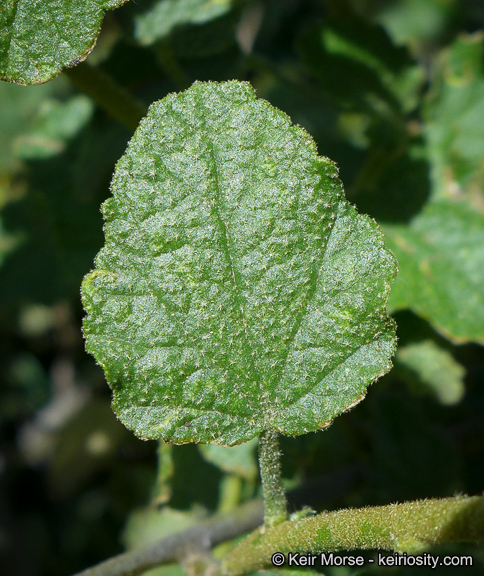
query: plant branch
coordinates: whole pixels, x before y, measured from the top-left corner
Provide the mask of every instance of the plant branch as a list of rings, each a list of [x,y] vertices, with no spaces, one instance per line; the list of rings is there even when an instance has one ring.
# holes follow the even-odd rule
[[[115,82],[114,79],[98,68],[91,66],[85,62],[65,71],[74,85],[81,91],[93,99],[97,105],[115,119],[125,125],[129,130],[136,130],[140,120],[147,114],[147,107],[136,99],[124,88]]]
[[[281,453],[279,447],[278,432],[274,430],[268,430],[260,434],[259,439],[259,459],[264,501],[264,522],[267,527],[271,527],[287,520],[287,501],[284,487],[282,483],[280,460]]]
[[[268,530],[263,527],[249,536],[223,561],[223,572],[232,576],[238,576],[272,566],[271,557],[276,551],[285,554],[291,552],[310,553],[333,552],[343,550],[368,549],[379,549],[399,552],[416,553],[432,545],[451,542],[484,541],[484,496],[469,497],[460,496],[452,498],[427,500],[358,509],[348,509],[325,513],[295,521],[287,521]]]
[[[177,561],[188,552],[206,551],[218,544],[236,537],[259,526],[262,522],[263,508],[262,501],[257,499],[240,506],[229,513],[218,515],[192,528],[169,536],[141,550],[136,550],[119,555],[75,575],[76,576],[134,576],[158,565]]]

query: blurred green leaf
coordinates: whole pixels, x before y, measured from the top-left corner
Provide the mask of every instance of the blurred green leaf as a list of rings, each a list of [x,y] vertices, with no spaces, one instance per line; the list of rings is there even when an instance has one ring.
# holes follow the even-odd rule
[[[382,223],[407,222],[424,208],[430,196],[430,169],[425,148],[420,139],[414,139],[404,143],[401,149],[396,152],[392,150],[386,150],[377,145],[373,146],[376,141],[372,139],[372,146],[368,149],[366,161],[357,177],[352,189],[348,193],[351,199],[356,202],[359,210],[364,213],[368,213]]]
[[[150,45],[167,37],[178,27],[203,24],[216,19],[228,13],[232,9],[233,0],[157,0],[148,4],[148,8],[144,8],[134,19],[134,36],[142,45]]]
[[[396,255],[399,263],[400,271],[391,294],[389,304],[391,310],[409,308],[429,321],[435,329],[453,341],[459,343],[472,341],[484,342],[484,294],[482,288],[484,284],[484,215],[459,202],[442,201],[430,204],[407,225],[384,225],[388,243]]]
[[[441,55],[424,111],[426,121],[424,128],[428,144],[428,154],[432,165],[433,187],[433,198],[466,199],[478,209],[484,212],[484,65],[484,33],[480,32],[473,35],[460,37]]]
[[[237,7],[216,19],[211,20],[202,25],[202,24],[193,25],[174,30],[171,36],[170,41],[174,51],[180,59],[192,59],[198,62],[198,67],[206,58],[214,58],[231,48],[234,49],[236,42],[236,29],[239,19],[240,11]],[[239,53],[237,49],[232,56],[237,58]],[[199,79],[197,75],[194,79]]]
[[[414,380],[434,394],[442,404],[449,405],[458,403],[462,398],[465,392],[464,382],[465,370],[454,358],[450,352],[440,347],[433,340],[426,340],[398,348],[395,362],[412,373]]]
[[[33,129],[28,133],[19,135],[14,141],[14,145],[17,155],[23,159],[42,159],[49,158],[64,151],[67,142],[79,132],[91,118],[93,110],[93,102],[86,96],[79,95],[71,98],[66,102],[51,100],[45,101],[39,110],[39,115]]]
[[[50,101],[52,97],[65,91],[65,83],[60,79],[46,85],[27,88],[0,82],[0,124],[2,128],[0,132],[0,174],[10,174],[20,168],[21,164],[12,143],[20,134],[30,131],[38,120],[40,110],[45,103]]]
[[[113,195],[103,206],[106,244],[96,258],[96,269],[86,276],[82,288],[84,305],[88,315],[83,324],[87,347],[100,363],[114,392],[113,405],[123,423],[143,438],[162,438],[177,443],[196,442],[232,445],[249,440],[270,427],[292,436],[327,427],[335,417],[362,400],[370,383],[389,370],[395,343],[394,326],[384,310],[396,269],[394,259],[384,246],[382,233],[372,219],[360,215],[345,201],[334,163],[318,156],[313,140],[301,128],[291,125],[289,117],[256,97],[249,84],[229,82],[217,84],[197,83],[181,94],[172,95],[153,105],[117,166],[112,185]]]
[[[99,204],[105,197],[111,173],[117,157],[121,154],[127,139],[127,133],[117,125],[98,122],[94,125],[86,127],[72,139],[66,141],[64,151],[53,156],[29,163],[27,188],[19,199],[11,202],[3,208],[2,215],[5,230],[18,240],[5,259],[2,268],[2,281],[0,285],[1,307],[9,308],[23,301],[47,304],[55,303],[59,298],[77,298],[79,283],[102,242],[101,217],[99,213]]]
[[[439,0],[400,0],[395,2],[382,3],[382,10],[377,16],[377,20],[386,28],[397,43],[419,42],[428,43],[434,41],[445,33],[455,14],[459,4],[458,0],[447,0],[443,2]]]
[[[253,440],[233,447],[228,447],[213,445],[199,445],[202,454],[205,459],[219,467],[223,471],[230,474],[235,474],[249,480],[254,480],[258,474],[258,469],[255,450],[259,442],[255,437]]]
[[[0,79],[20,84],[39,84],[50,80],[61,72],[63,68],[75,65],[85,59],[94,46],[105,11],[121,6],[127,0],[32,0],[28,2],[21,2],[17,0],[3,0],[0,12]]]
[[[345,19],[325,22],[322,26],[314,27],[304,34],[299,41],[299,50],[308,69],[319,81],[321,91],[329,97],[339,115],[337,128],[346,145],[346,150],[333,152],[329,148],[328,153],[341,153],[341,157],[333,156],[344,166],[348,159],[348,146],[365,151],[365,159],[348,183],[348,196],[362,210],[382,221],[398,221],[407,220],[418,212],[428,197],[428,162],[417,134],[413,132],[407,117],[417,109],[425,72],[411,56],[406,47],[394,45],[383,29],[362,19]]]
[[[312,27],[300,40],[299,47],[303,61],[311,72],[319,79],[323,89],[335,98],[340,105],[368,111],[378,116],[392,112],[413,110],[417,104],[419,91],[423,78],[422,71],[404,47],[395,46],[382,27],[360,20],[327,21],[323,26]]]
[[[215,65],[211,60],[230,50],[236,50],[230,57],[232,64],[231,70],[233,78],[233,57],[239,58],[239,53],[236,47],[236,28],[239,21],[243,0],[153,0],[147,4],[139,5],[132,4],[123,19],[124,24],[130,31],[135,41],[143,46],[150,46],[163,70],[173,79],[178,87],[190,85],[185,67],[195,66],[193,80],[204,79],[203,69]],[[209,79],[217,79],[208,74]]]
[[[177,509],[188,510],[194,503],[212,511],[217,510],[220,504],[221,490],[220,484],[224,476],[220,469],[206,461],[202,456],[198,446],[191,444],[173,446],[173,473],[171,484],[170,506]]]

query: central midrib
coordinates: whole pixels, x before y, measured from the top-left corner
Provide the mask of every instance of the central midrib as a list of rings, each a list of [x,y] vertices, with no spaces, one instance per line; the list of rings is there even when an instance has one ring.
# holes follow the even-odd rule
[[[257,369],[253,355],[255,351],[252,345],[251,340],[249,326],[245,316],[243,303],[245,299],[242,292],[241,281],[240,276],[236,270],[230,249],[232,242],[230,236],[229,229],[220,212],[220,207],[223,205],[217,161],[213,144],[205,128],[205,133],[203,139],[206,143],[209,151],[211,163],[210,170],[214,185],[215,193],[215,201],[212,205],[212,213],[218,225],[222,238],[221,244],[224,255],[230,270],[234,291],[234,301],[236,305],[238,314],[244,329],[244,346],[247,358],[250,365],[250,370],[253,380],[258,383],[262,394],[263,380]]]

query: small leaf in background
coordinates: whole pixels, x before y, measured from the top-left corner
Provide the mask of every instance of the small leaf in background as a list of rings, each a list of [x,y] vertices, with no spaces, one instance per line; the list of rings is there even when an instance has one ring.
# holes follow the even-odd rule
[[[395,345],[394,323],[386,316],[386,302],[397,267],[392,255],[384,248],[383,235],[374,221],[358,214],[344,199],[334,163],[317,155],[315,144],[304,130],[291,124],[287,116],[258,98],[248,83],[196,83],[184,93],[171,95],[151,107],[118,164],[112,184],[113,196],[103,205],[106,244],[96,258],[96,269],[86,276],[82,287],[84,305],[88,315],[83,325],[88,349],[100,363],[114,392],[113,406],[123,423],[141,437],[160,438],[177,443],[196,442],[231,445],[247,441],[269,427],[293,436],[327,427],[335,417],[361,401],[369,384],[389,370]]]
[[[484,58],[484,33],[480,32],[473,35],[460,36],[441,56],[424,111],[426,121],[425,132],[432,169],[434,198],[466,199],[477,209],[484,213],[484,69],[482,65]]]
[[[357,177],[353,187],[351,199],[355,201],[360,211],[372,215],[380,224],[407,222],[413,217],[419,214],[426,204],[430,194],[430,169],[423,144],[420,139],[414,139],[407,142],[397,154],[390,150],[382,150],[378,145],[370,147],[365,164]]]
[[[67,142],[76,135],[87,123],[91,118],[93,110],[93,102],[85,96],[79,95],[71,98],[66,102],[61,102],[53,100],[48,100],[39,108],[39,116],[32,130],[28,133],[20,135],[14,140],[14,146],[17,156],[26,160],[49,158],[64,151]]]
[[[342,165],[342,170],[349,168],[348,159],[349,145],[360,152],[360,165],[353,167],[353,173],[346,172],[349,199],[355,203],[362,212],[370,214],[380,222],[406,221],[420,211],[429,196],[429,168],[418,124],[407,119],[416,110],[421,100],[421,92],[424,80],[423,69],[411,55],[407,47],[395,45],[382,27],[360,20],[343,20],[328,21],[322,26],[316,26],[304,34],[299,41],[299,50],[306,67],[319,82],[320,90],[330,98],[338,118],[337,132],[347,148],[334,150],[334,155]],[[329,137],[323,133],[323,144]]]
[[[185,62],[190,59],[200,64],[204,58],[219,58],[223,53],[230,52],[236,64],[240,53],[236,45],[236,35],[237,25],[240,19],[240,5],[238,7],[215,19],[213,19],[203,24],[192,25],[182,28],[174,30],[170,40],[173,49],[182,62],[185,67]],[[195,79],[199,79],[197,67],[195,65]],[[227,78],[232,78],[234,74],[233,71]],[[200,65],[200,71],[203,75],[203,67]]]
[[[231,447],[227,447],[207,444],[199,446],[203,457],[208,461],[212,463],[228,474],[234,474],[252,481],[258,476],[258,469],[256,457],[256,449],[259,441],[255,438],[250,441],[242,444]]]
[[[433,340],[426,340],[399,348],[395,360],[396,364],[402,366],[409,371],[421,389],[426,389],[435,395],[442,404],[449,405],[457,404],[462,398],[465,392],[464,379],[466,370],[454,358],[451,353],[439,346]]]
[[[398,44],[408,43],[413,44],[417,42],[428,43],[434,41],[446,32],[448,26],[455,18],[459,0],[447,0],[443,2],[436,0],[401,0],[396,2],[382,4],[380,12],[377,16],[377,20],[386,28]]]
[[[382,27],[359,20],[332,21],[310,29],[300,40],[299,47],[303,61],[311,72],[320,80],[321,86],[341,104],[376,114],[388,114],[387,107],[394,111],[402,110],[407,111],[414,109],[418,102],[418,93],[423,80],[421,70],[410,56],[406,48],[394,45]]]
[[[39,84],[50,80],[61,72],[63,68],[75,65],[85,59],[94,46],[105,11],[121,6],[127,0],[32,0],[28,2],[20,2],[16,0],[3,0],[0,10],[0,79],[24,85]]]
[[[134,549],[143,547],[170,534],[187,529],[196,524],[205,518],[205,514],[201,508],[188,511],[181,511],[166,507],[159,509],[155,507],[147,507],[136,510],[131,514],[124,531],[122,539],[127,549]]]
[[[409,225],[384,225],[388,243],[395,253],[399,262],[400,272],[390,296],[390,310],[409,308],[429,321],[435,329],[454,342],[460,343],[472,341],[484,342],[484,294],[482,288],[484,284],[484,214],[476,212],[465,204],[457,202],[443,201],[429,204]]]
[[[212,62],[210,57],[218,59],[229,50],[232,67],[229,77],[234,77],[234,57],[239,58],[240,54],[236,48],[236,28],[239,21],[243,2],[231,0],[154,0],[150,2],[141,4],[131,4],[123,17],[124,26],[140,46],[150,46],[160,65],[178,86],[189,86],[188,78],[203,79],[207,74],[207,67],[217,66],[216,61]],[[209,71],[208,77],[215,79]]]
[[[44,104],[58,95],[62,94],[65,89],[65,84],[61,78],[53,82],[45,85],[32,87],[28,89],[23,87],[0,82],[0,123],[1,127],[0,134],[0,174],[12,173],[21,167],[21,163],[16,153],[13,143],[20,134],[30,131],[38,120],[40,110]]]
[[[98,205],[106,196],[106,191],[115,161],[125,147],[128,136],[126,131],[114,123],[94,123],[81,126],[77,117],[69,126],[70,132],[76,124],[80,132],[63,141],[64,150],[48,157],[38,158],[34,161],[29,161],[23,193],[20,197],[11,201],[3,208],[1,216],[5,230],[10,235],[5,239],[17,242],[10,248],[2,266],[2,280],[0,284],[0,309],[11,309],[19,303],[32,302],[50,305],[63,298],[76,298],[80,281],[102,242],[101,219]]]
[[[148,4],[148,8],[135,17],[134,28],[134,36],[142,45],[148,45],[166,38],[178,27],[203,24],[227,14],[232,8],[233,0],[158,0]]]

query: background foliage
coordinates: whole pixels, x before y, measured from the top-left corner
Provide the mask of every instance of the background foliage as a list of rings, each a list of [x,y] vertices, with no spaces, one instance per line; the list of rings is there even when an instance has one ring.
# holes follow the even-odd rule
[[[307,504],[319,509],[386,503],[424,497],[481,492],[484,455],[482,411],[484,402],[482,347],[484,340],[484,8],[479,0],[318,1],[314,0],[137,0],[108,13],[88,62],[106,72],[146,105],[197,80],[249,79],[261,96],[290,115],[315,138],[320,153],[337,161],[349,200],[381,223],[402,269],[389,302],[398,324],[399,346],[394,370],[371,388],[365,401],[325,432],[283,439],[283,475],[293,490],[292,509]],[[61,75],[45,85],[25,87],[4,83],[0,84],[0,361],[1,365],[0,550],[11,575],[66,575],[161,534],[187,527],[215,510],[225,510],[259,492],[252,443],[228,454],[215,447],[170,446],[140,442],[114,418],[103,373],[83,350],[79,285],[103,242],[99,205],[109,194],[109,179],[132,134]],[[484,555],[477,549],[454,547],[445,552],[473,553],[476,565],[467,574],[483,573]],[[419,576],[419,568],[400,569],[390,573]],[[330,576],[350,576],[357,571],[329,569]],[[358,574],[387,574],[383,569],[367,568]],[[163,568],[156,573],[179,572],[180,568]]]

